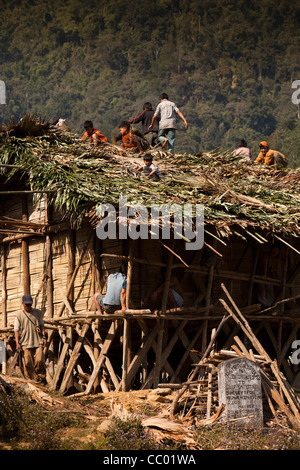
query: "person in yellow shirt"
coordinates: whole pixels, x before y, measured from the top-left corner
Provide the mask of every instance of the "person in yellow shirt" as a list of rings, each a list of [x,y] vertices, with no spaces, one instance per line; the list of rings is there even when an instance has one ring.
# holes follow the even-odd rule
[[[255,163],[262,163],[265,165],[277,165],[285,167],[287,167],[287,158],[281,153],[277,151],[269,149],[268,143],[264,141],[259,144],[260,150],[260,152],[258,156],[255,161]]]

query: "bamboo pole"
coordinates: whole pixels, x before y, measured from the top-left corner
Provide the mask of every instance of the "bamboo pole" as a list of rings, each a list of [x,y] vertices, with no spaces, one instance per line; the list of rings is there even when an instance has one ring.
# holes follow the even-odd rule
[[[130,351],[129,353],[130,331],[130,324],[128,319],[124,318],[123,333],[123,357],[122,384],[122,391],[127,391],[128,384],[127,382],[128,366],[130,361],[129,358]],[[131,298],[132,279],[133,273],[133,241],[129,239],[129,256],[127,276],[126,299],[126,308],[130,308]]]
[[[7,284],[6,286],[7,279],[6,258],[6,249],[5,245],[2,245],[1,250],[1,269],[2,273],[1,280],[1,287],[2,306],[1,310],[2,316],[2,327],[5,328],[7,327]]]
[[[68,262],[67,285],[67,289],[71,282],[72,278],[75,269],[75,265],[76,243],[76,231],[74,230],[70,230],[68,239],[66,240],[67,250]],[[68,300],[73,310],[74,306],[73,304],[74,300],[74,281],[71,286],[71,289],[69,289],[67,297]]]
[[[29,257],[29,250],[28,241],[24,239],[22,241],[22,259],[23,281],[23,294],[30,294],[30,280]],[[27,197],[23,195],[22,200],[22,220],[26,222],[28,221],[28,206]]]
[[[88,247],[93,232],[91,231],[87,241],[82,251],[81,252],[78,262],[75,268],[67,288],[66,294],[67,298],[68,298],[73,288],[76,277],[81,266],[82,261]],[[63,301],[62,304],[58,313],[58,316],[61,316],[63,312],[65,307],[65,303]]]
[[[6,256],[6,246],[2,244],[1,251],[1,272],[2,270],[1,277],[1,307],[2,323],[2,327],[5,328],[7,327],[7,279]],[[7,342],[5,339],[4,343],[5,345],[4,356],[4,360],[2,363],[2,372],[5,376],[6,372],[6,363],[7,359],[6,358],[7,352],[6,347],[7,349]]]
[[[119,322],[114,320],[111,324],[105,340],[102,347],[101,351],[89,380],[88,384],[84,393],[86,395],[90,393],[96,378],[104,362],[105,362],[108,351],[115,336],[119,327]]]
[[[173,336],[170,340],[168,344],[164,349],[161,355],[160,364],[159,363],[161,370],[164,366],[165,362],[167,359],[177,341],[180,334],[180,333],[186,325],[187,324],[187,320],[183,320],[179,325]],[[149,374],[147,378],[142,387],[142,389],[149,388],[152,383],[156,389],[157,386],[154,381],[155,381],[156,377],[156,369],[157,365],[155,365],[152,370]]]
[[[172,267],[174,252],[175,240],[173,237],[171,241],[171,245],[169,249],[165,279],[163,294],[161,311],[162,309],[162,315],[166,313],[168,301],[169,293],[170,283],[172,272]],[[161,361],[162,357],[163,340],[165,332],[165,321],[166,320],[162,319],[158,321],[160,322],[158,334],[157,343],[156,364],[154,370],[154,377],[153,382],[154,388],[157,388],[158,384],[160,381],[160,375],[162,367]]]
[[[85,336],[90,326],[90,323],[85,323],[87,324],[84,324],[74,347],[65,372],[60,388],[60,392],[63,393],[65,392],[74,367],[80,356],[80,350],[82,346]]]
[[[158,321],[154,328],[147,332],[141,345],[139,350],[134,357],[130,364],[128,368],[128,372],[127,379],[129,384],[133,380],[135,375],[143,362],[150,348],[154,346],[154,341],[159,329],[159,325]]]
[[[225,323],[227,322],[230,317],[228,316],[223,316],[222,320],[220,322],[216,331],[211,339],[209,344],[207,348],[199,362],[195,367],[194,370],[188,380],[176,394],[173,400],[170,410],[170,416],[174,418],[174,415],[177,403],[180,398],[185,392],[193,381],[202,365],[205,359],[207,358],[211,351],[214,346],[216,340]]]

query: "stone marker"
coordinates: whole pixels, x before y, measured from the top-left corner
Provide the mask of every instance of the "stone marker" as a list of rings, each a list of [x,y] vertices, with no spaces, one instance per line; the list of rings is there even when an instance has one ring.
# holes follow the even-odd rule
[[[221,419],[226,422],[241,426],[256,427],[263,427],[263,417],[262,394],[260,368],[258,364],[245,358],[235,358],[222,362],[218,367],[218,383],[219,405],[224,404],[225,408]]]
[[[0,81],[0,104],[4,104],[5,106],[6,102],[6,88],[5,83],[4,81]]]

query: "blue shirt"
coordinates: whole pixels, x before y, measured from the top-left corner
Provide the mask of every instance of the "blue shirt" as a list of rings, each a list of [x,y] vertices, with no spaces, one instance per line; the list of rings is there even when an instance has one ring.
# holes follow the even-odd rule
[[[107,283],[107,289],[106,294],[103,300],[103,303],[109,305],[121,305],[120,296],[122,289],[126,289],[127,283],[127,279],[125,275],[121,273],[114,273],[116,274],[111,274],[108,276]]]

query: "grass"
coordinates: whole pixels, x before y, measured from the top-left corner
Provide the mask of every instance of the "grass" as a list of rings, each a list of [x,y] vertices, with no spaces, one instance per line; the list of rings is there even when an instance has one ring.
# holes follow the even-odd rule
[[[271,429],[265,428],[261,430],[257,430],[242,428],[234,428],[219,424],[212,427],[199,428],[196,432],[196,439],[201,449],[206,450],[248,450],[252,451],[263,450],[300,450],[300,435],[292,430],[276,428]]]
[[[13,450],[62,450],[66,448],[70,448],[69,443],[61,441],[57,436],[57,431],[63,428],[83,424],[78,418],[78,416],[68,415],[53,412],[49,412],[36,405],[25,392],[20,390],[4,392],[0,389],[0,436],[2,440],[10,445]]]

